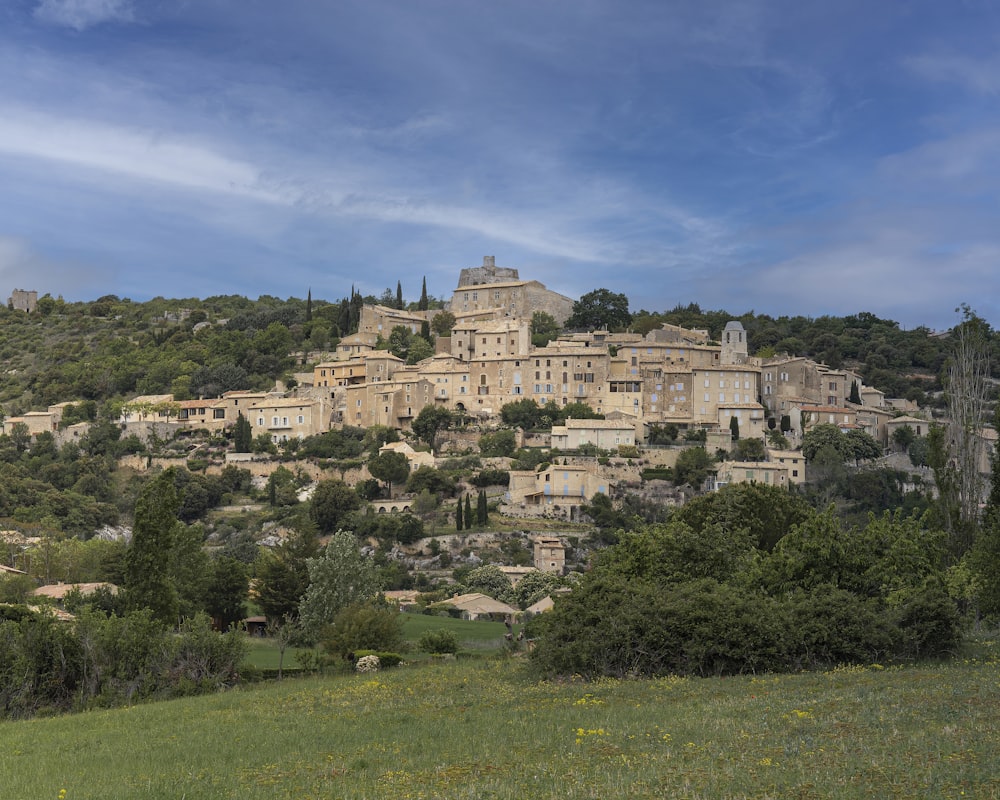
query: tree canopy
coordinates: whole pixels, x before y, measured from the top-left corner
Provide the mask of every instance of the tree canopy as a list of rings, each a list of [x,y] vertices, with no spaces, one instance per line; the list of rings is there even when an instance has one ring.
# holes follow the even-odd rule
[[[566,327],[590,330],[606,329],[611,330],[621,330],[627,328],[632,320],[627,295],[620,293],[615,293],[601,287],[583,295],[580,300],[574,303],[572,314],[566,321]]]

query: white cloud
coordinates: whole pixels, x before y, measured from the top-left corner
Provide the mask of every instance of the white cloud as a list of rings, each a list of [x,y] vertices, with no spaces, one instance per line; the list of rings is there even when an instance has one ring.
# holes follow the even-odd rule
[[[35,18],[46,23],[70,27],[78,31],[106,22],[131,22],[133,18],[133,9],[131,0],[42,0],[35,11]]]
[[[169,184],[182,188],[253,196],[257,199],[275,200],[256,187],[259,172],[252,165],[231,159],[202,144],[157,132],[131,129],[76,119],[56,118],[48,115],[9,109],[0,120],[0,153],[58,162],[88,169],[109,172],[132,178]]]
[[[993,56],[981,59],[960,55],[926,55],[905,59],[904,64],[918,74],[930,80],[942,83],[957,84],[978,93],[990,95],[994,95],[1000,92],[1000,58]]]

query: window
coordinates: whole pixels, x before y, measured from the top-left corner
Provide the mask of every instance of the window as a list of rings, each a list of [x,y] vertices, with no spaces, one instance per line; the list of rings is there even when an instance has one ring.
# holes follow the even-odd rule
[[[263,417],[259,417],[261,418],[258,418],[258,425],[259,427],[263,427],[265,423],[265,421]]]
[[[304,415],[298,415],[297,418],[297,424],[304,424]]]

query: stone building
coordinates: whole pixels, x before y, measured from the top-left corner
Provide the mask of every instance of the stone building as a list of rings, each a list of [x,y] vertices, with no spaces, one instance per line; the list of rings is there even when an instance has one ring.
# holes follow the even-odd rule
[[[464,313],[490,310],[499,316],[522,317],[529,321],[534,312],[542,311],[551,314],[561,325],[571,316],[574,303],[572,299],[550,290],[538,281],[525,281],[517,278],[517,269],[497,268],[493,257],[485,257],[483,267],[462,270],[456,289],[449,304],[449,310],[457,316]]]
[[[31,313],[35,311],[37,303],[37,291],[33,290],[28,290],[14,289],[11,295],[8,299],[8,306],[13,310],[23,311],[27,313]]]

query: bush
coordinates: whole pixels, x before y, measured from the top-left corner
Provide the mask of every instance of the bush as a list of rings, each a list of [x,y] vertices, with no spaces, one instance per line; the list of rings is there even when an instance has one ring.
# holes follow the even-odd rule
[[[372,603],[364,603],[349,606],[338,613],[332,626],[328,628],[323,637],[322,644],[327,652],[344,657],[349,653],[364,650],[379,651],[396,649],[403,643],[402,624],[398,611],[393,608]]]
[[[516,449],[516,436],[513,430],[502,430],[492,433],[487,433],[480,437],[479,444],[480,451],[483,456],[490,457],[509,457],[513,455]]]
[[[378,658],[381,668],[389,668],[397,666],[403,662],[403,657],[399,653],[370,650],[360,650],[355,652],[356,660],[372,654]]]
[[[421,636],[419,640],[418,646],[421,651],[433,654],[455,654],[458,650],[458,639],[454,632],[444,629],[426,630]]]
[[[497,469],[487,469],[481,471],[470,479],[470,483],[478,488],[485,488],[489,486],[509,486],[510,476],[509,471]]]

